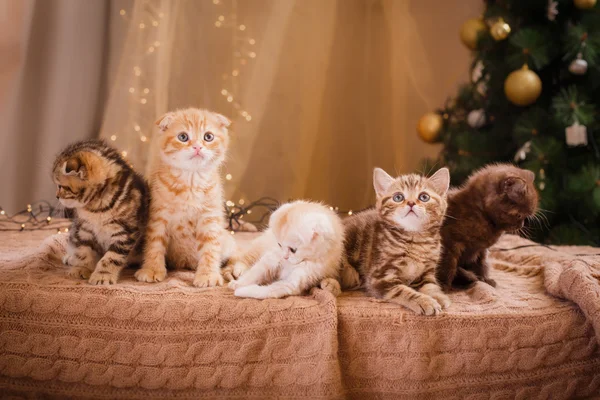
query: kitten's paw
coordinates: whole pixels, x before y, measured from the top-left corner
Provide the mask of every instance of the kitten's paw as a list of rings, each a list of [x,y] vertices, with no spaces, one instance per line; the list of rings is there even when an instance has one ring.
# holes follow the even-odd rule
[[[163,281],[166,277],[167,273],[166,268],[164,268],[157,270],[143,267],[137,271],[136,270],[135,276],[138,281],[143,282],[148,282],[150,283]]]
[[[490,278],[483,278],[482,281],[495,288],[497,285],[496,281]]]
[[[430,316],[433,315],[439,315],[442,311],[442,306],[436,300],[431,297],[427,296],[422,296],[417,299],[414,303],[414,307],[409,307],[414,311],[419,314]]]
[[[430,295],[439,303],[442,308],[443,309],[444,309],[448,308],[451,304],[449,297],[442,293],[436,293]]]
[[[254,285],[242,286],[244,287],[239,287],[235,290],[234,294],[236,297],[253,298],[260,299],[264,298],[261,288],[259,285],[253,284]]]
[[[116,284],[118,279],[118,274],[113,273],[105,271],[94,271],[91,275],[88,282],[93,285],[103,285]]]
[[[196,276],[192,284],[197,287],[208,287],[223,286],[224,282],[223,277],[220,273],[210,272],[211,273],[196,275]]]
[[[93,272],[88,269],[84,267],[83,267],[75,266],[77,267],[72,267],[68,270],[67,275],[73,278],[88,279],[92,273]]]
[[[324,278],[320,283],[320,285],[321,289],[325,290],[331,293],[336,297],[340,295],[342,291],[341,288],[339,281],[335,279],[331,278]]]
[[[237,262],[233,265],[229,264],[222,270],[223,276],[227,281],[232,281],[237,279],[241,276],[249,269],[249,266],[241,262]]]
[[[67,266],[69,266],[71,265],[70,260],[71,260],[71,256],[67,254],[62,258],[62,263]]]
[[[236,280],[231,280],[228,284],[228,288],[234,290],[235,290],[240,287],[241,287],[240,283]]]

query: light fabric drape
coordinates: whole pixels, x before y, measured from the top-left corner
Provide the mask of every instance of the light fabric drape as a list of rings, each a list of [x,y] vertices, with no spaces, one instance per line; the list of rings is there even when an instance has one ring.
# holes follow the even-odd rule
[[[25,208],[26,204],[34,201],[54,199],[55,188],[50,178],[50,170],[54,155],[70,141],[98,135],[104,102],[103,81],[105,67],[108,1],[102,0],[86,1],[74,0],[0,0],[0,120],[2,124],[0,131],[0,203],[9,213]]]
[[[480,1],[384,0],[136,0],[120,19],[129,27],[101,135],[121,148],[138,168],[147,172],[155,154],[153,139],[158,132],[152,123],[163,113],[177,107],[196,106],[212,109],[232,117],[234,138],[225,171],[233,177],[226,185],[227,197],[233,200],[272,196],[282,200],[293,198],[313,198],[346,209],[356,209],[368,205],[373,199],[371,177],[373,167],[379,166],[393,173],[413,171],[424,156],[434,154],[439,148],[422,143],[415,133],[416,122],[421,114],[442,105],[447,95],[453,93],[458,81],[466,79],[470,55],[458,40],[458,32],[461,22],[480,13]],[[235,94],[232,103],[227,98],[231,92]],[[251,116],[249,123],[242,111]]]

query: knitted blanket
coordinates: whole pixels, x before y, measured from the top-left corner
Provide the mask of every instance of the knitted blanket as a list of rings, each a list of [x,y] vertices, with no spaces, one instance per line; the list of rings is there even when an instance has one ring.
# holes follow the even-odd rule
[[[0,233],[0,392],[3,396],[58,398],[154,399],[171,398],[278,398],[501,399],[562,399],[600,395],[600,257],[582,254],[600,253],[600,249],[531,247],[491,252],[497,289],[480,283],[468,291],[450,294],[453,304],[446,313],[436,317],[418,316],[403,308],[368,298],[359,292],[344,293],[338,298],[317,288],[305,296],[274,300],[238,299],[226,288],[200,290],[191,286],[193,272],[170,272],[167,281],[157,284],[136,283],[132,271],[125,271],[119,285],[100,287],[67,277],[61,262],[48,256],[48,246],[64,250],[64,235],[49,236],[43,232]],[[533,244],[516,236],[505,236],[495,248],[508,249]],[[248,235],[235,235],[244,243]]]

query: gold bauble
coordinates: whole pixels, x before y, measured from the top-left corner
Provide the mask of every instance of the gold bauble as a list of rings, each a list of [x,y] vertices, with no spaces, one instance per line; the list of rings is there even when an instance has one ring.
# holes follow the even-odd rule
[[[466,21],[462,26],[460,32],[460,38],[464,45],[470,49],[475,50],[477,46],[477,40],[480,33],[487,30],[487,26],[484,21],[480,18],[474,18]]]
[[[420,138],[426,142],[430,143],[434,143],[439,139],[439,135],[442,129],[443,125],[443,119],[441,115],[437,113],[433,112],[428,112],[419,119],[417,126],[417,131]]]
[[[511,26],[501,18],[491,26],[490,31],[491,36],[497,41],[503,40],[507,38],[511,31]]]
[[[597,0],[575,0],[573,1],[576,8],[581,9],[589,9],[594,8],[597,2]]]
[[[541,93],[542,89],[542,83],[538,75],[529,69],[526,63],[522,68],[509,74],[504,83],[504,89],[506,97],[514,104],[520,106],[526,106],[535,102]]]

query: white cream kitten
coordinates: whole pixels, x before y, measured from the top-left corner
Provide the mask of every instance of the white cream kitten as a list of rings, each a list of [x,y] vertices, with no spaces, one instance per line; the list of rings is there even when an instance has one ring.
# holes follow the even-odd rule
[[[250,265],[257,262],[237,280],[229,282],[229,287],[235,290],[235,296],[261,299],[270,298],[280,298],[291,295],[299,295],[315,286],[319,285],[332,291],[328,286],[337,281],[343,248],[343,225],[337,214],[321,204],[302,201],[296,201],[282,206],[273,213],[269,222],[269,229],[253,242],[248,251],[240,257],[234,258],[235,268],[244,269],[242,264]]]

